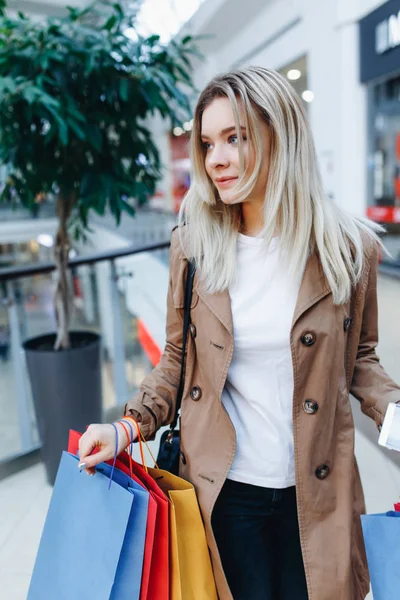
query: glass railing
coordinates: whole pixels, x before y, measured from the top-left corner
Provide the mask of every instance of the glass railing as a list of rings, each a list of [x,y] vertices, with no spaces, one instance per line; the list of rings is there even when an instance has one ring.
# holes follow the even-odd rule
[[[165,301],[168,277],[169,242],[138,247],[138,242],[131,246],[88,256],[80,256],[70,261],[70,281],[73,292],[73,313],[71,329],[91,331],[100,335],[102,341],[101,358],[102,404],[103,422],[121,417],[124,403],[135,393],[144,377],[153,367],[141,343],[141,331],[150,324],[156,339],[160,343],[165,325]],[[0,463],[38,449],[40,442],[31,389],[22,345],[25,340],[47,333],[55,331],[56,325],[53,306],[54,270],[52,263],[0,268]]]
[[[20,205],[12,206],[8,204],[0,204],[0,223],[9,221],[39,219],[46,218],[44,219],[54,218],[56,215],[55,203],[47,201],[46,202],[35,204],[32,210],[26,208]]]

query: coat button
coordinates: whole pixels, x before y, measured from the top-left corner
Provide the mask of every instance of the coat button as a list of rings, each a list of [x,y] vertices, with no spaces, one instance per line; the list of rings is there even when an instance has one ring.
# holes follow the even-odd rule
[[[321,464],[323,465],[318,466],[315,472],[316,477],[321,480],[325,479],[328,475],[329,475],[330,471],[329,467],[325,464]]]
[[[303,404],[303,409],[306,413],[311,415],[316,413],[317,412],[319,407],[317,402],[313,400],[309,399],[307,399]]]
[[[193,339],[195,338],[197,334],[196,328],[192,323],[190,326],[190,333]]]
[[[352,319],[348,317],[344,321],[344,330],[346,333],[349,329],[351,325],[352,321]]]
[[[191,399],[195,401],[199,401],[202,395],[202,393],[201,389],[197,386],[196,386],[191,389],[190,394]]]
[[[315,334],[308,332],[301,337],[301,341],[304,345],[309,346],[313,345],[315,342],[316,338]]]

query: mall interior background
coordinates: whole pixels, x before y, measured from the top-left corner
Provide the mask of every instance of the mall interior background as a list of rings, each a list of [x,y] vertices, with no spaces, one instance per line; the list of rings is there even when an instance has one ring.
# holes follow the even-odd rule
[[[331,199],[355,214],[369,217],[385,225],[388,233],[385,239],[392,256],[384,259],[380,286],[385,364],[392,376],[400,380],[398,361],[400,346],[400,108],[400,0],[379,1],[371,0],[201,0],[144,0],[141,20],[143,31],[161,33],[163,40],[187,33],[206,36],[199,43],[204,59],[195,63],[195,82],[198,90],[217,73],[239,66],[254,64],[278,69],[288,78],[302,99],[312,128],[325,189]],[[103,345],[102,371],[104,418],[115,418],[155,362],[165,340],[165,299],[168,282],[168,250],[162,250],[116,260],[117,278],[113,274],[111,263],[106,261],[77,269],[71,273],[74,301],[73,327],[89,329],[101,333]],[[0,477],[7,473],[2,467],[19,457],[34,455],[40,444],[21,344],[28,337],[53,330],[55,325],[52,303],[53,279],[51,273],[15,280],[12,288],[3,282],[0,286]],[[135,219],[126,216],[118,229],[110,217],[93,217],[87,243],[76,243],[71,256],[83,256],[105,251],[168,241],[180,203],[190,181],[190,162],[187,145],[192,122],[188,121],[172,129],[164,122],[155,118],[151,123],[164,165],[164,172],[156,193],[147,207],[141,209]],[[0,205],[0,270],[20,265],[51,262],[56,220],[51,198],[39,201],[34,216],[21,208],[15,210]],[[37,19],[61,15],[65,10],[65,0],[9,0],[10,11],[21,10]],[[356,426],[369,440],[374,435],[373,426],[356,416]],[[392,466],[400,467],[400,461],[382,453]],[[84,6],[84,0],[69,0],[68,5]]]
[[[142,5],[138,25],[144,33],[158,32],[164,41],[187,33],[202,37],[199,46],[204,59],[195,62],[195,84],[199,90],[217,73],[237,66],[256,64],[277,69],[287,77],[302,99],[312,128],[325,189],[331,199],[355,214],[369,217],[384,224],[388,231],[386,242],[392,256],[385,257],[385,267],[395,276],[400,270],[400,208],[400,0],[381,2],[370,0],[336,0],[328,3],[317,0],[233,0],[146,0]],[[78,269],[72,273],[75,306],[74,327],[91,327],[103,335],[105,405],[119,405],[136,389],[141,378],[164,343],[165,297],[168,259],[165,251],[162,256],[149,255],[141,261],[150,261],[139,278],[139,266],[132,267],[132,258],[119,261],[118,293],[121,297],[124,350],[122,354],[115,338],[115,314],[108,309],[113,297],[110,264],[104,263]],[[21,383],[25,369],[19,349],[23,339],[54,328],[51,274],[16,280],[11,301],[6,284],[2,284],[3,302],[0,309],[0,348],[5,347],[0,364],[7,390],[3,420],[0,424],[4,442],[0,447],[0,460],[25,452],[39,444],[30,398],[29,383]],[[117,230],[110,217],[93,217],[87,243],[75,243],[72,255],[82,256],[116,248],[168,240],[182,198],[190,182],[190,161],[187,148],[192,123],[188,121],[171,129],[167,122],[155,118],[150,124],[160,151],[164,167],[162,180],[148,206],[140,211],[135,219],[126,216]],[[0,206],[0,268],[51,261],[53,240],[56,224],[52,199],[39,199],[33,216],[21,208],[16,211],[4,206]],[[66,4],[61,0],[10,0],[10,12],[20,10],[36,19],[62,15]],[[122,360],[127,364],[119,372],[128,383],[115,392],[116,364]],[[73,0],[72,5],[84,7],[84,0]],[[151,340],[151,351],[145,346],[144,339]],[[149,303],[149,297],[157,298],[157,302]]]

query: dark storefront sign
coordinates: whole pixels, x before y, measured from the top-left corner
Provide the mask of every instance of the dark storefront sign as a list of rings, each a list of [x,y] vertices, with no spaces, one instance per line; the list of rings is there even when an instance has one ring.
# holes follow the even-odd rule
[[[390,0],[381,6],[360,21],[360,76],[361,82],[365,83],[371,80],[387,75],[400,69],[400,0]]]

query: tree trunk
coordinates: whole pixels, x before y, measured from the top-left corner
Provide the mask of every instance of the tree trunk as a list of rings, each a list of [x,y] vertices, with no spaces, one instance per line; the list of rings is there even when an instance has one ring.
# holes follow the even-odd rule
[[[57,199],[57,203],[56,207],[59,224],[54,246],[54,258],[56,266],[56,274],[57,280],[54,301],[57,325],[57,334],[54,349],[58,350],[70,348],[70,343],[69,328],[72,310],[72,295],[68,281],[68,262],[70,247],[70,241],[68,233],[68,222],[71,215],[71,212],[76,200],[76,194],[75,190],[67,191],[60,189]]]

